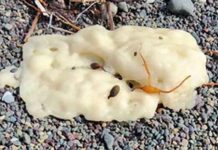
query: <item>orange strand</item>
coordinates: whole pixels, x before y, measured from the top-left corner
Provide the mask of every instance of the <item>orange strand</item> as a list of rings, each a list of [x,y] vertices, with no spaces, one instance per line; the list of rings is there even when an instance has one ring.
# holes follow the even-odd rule
[[[151,85],[151,75],[148,67],[146,61],[141,53],[140,54],[140,55],[143,61],[144,68],[148,76],[148,85],[146,85],[142,87],[139,88],[142,89],[144,92],[149,93],[155,94],[160,93],[170,93],[174,91],[180,87],[181,87],[184,82],[192,76],[190,75],[188,76],[184,79],[177,85],[173,88],[169,90],[163,90],[158,88]]]

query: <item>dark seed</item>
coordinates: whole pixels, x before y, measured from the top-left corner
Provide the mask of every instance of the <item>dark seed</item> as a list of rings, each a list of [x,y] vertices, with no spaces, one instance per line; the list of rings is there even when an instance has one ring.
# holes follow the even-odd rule
[[[56,48],[50,48],[50,51],[54,52],[59,50]]]
[[[134,56],[137,56],[137,52],[134,52]]]
[[[77,68],[75,67],[70,68],[73,70],[74,70]]]
[[[43,109],[45,111],[46,110],[44,104],[41,104],[42,111]]]
[[[164,38],[160,36],[159,35],[159,39],[162,40]]]
[[[122,76],[118,73],[117,73],[113,75],[115,76],[114,77],[120,80],[122,80]]]
[[[140,84],[136,81],[132,80],[128,80],[126,81],[129,87],[132,88],[139,87]]]
[[[92,63],[90,66],[91,68],[95,70],[96,69],[102,68],[100,67],[102,66],[97,63]]]
[[[120,91],[120,87],[118,85],[114,85],[116,86],[112,86],[114,87],[112,88],[108,97],[108,99],[112,97],[116,97],[114,96],[118,95],[119,91]]]

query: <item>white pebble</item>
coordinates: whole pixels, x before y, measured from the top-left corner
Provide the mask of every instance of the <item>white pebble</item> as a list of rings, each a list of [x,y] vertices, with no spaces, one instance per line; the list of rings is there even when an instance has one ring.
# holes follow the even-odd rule
[[[14,102],[15,99],[14,98],[13,94],[11,93],[12,92],[6,91],[2,97],[2,100],[7,103],[11,103]]]
[[[114,3],[110,2],[109,3],[113,17],[114,16],[117,14],[118,8]]]
[[[154,0],[148,0],[145,2],[150,3],[152,3],[156,1]]]
[[[200,3],[206,3],[206,0],[199,0]]]

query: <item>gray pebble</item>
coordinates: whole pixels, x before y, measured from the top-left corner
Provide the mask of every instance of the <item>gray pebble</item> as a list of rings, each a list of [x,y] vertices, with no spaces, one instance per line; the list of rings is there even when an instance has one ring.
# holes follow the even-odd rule
[[[111,134],[110,134],[108,129],[104,129],[102,135],[102,136],[107,148],[111,150],[112,148],[113,150],[114,138]]]
[[[194,32],[191,33],[192,35],[196,40],[198,44],[200,43],[200,39],[198,35]]]
[[[2,97],[2,101],[6,102],[7,103],[11,103],[15,101],[15,99],[12,93],[8,91],[6,91]]]
[[[140,17],[144,18],[144,20],[147,16],[146,11],[143,9],[140,13]]]
[[[3,38],[0,34],[0,46],[3,42]]]
[[[19,69],[17,68],[13,68],[9,71],[12,73],[14,73]]]
[[[154,3],[156,1],[154,0],[148,0],[145,2],[150,3]]]
[[[10,17],[11,15],[11,11],[8,10],[5,14],[5,16]]]
[[[12,116],[10,117],[8,118],[10,119],[6,119],[9,121],[13,123],[15,123],[17,121],[16,117]]]
[[[3,24],[3,26],[6,30],[10,31],[13,27],[12,25],[7,23],[8,24]]]
[[[127,2],[119,2],[118,4],[118,8],[123,11],[126,12],[128,12],[128,7],[126,3]]]
[[[18,138],[14,137],[10,140],[14,145],[18,145],[16,146],[20,145],[21,145],[21,144]]]
[[[1,0],[0,3],[0,4],[5,5],[6,1],[5,3],[5,0]]]
[[[206,3],[206,0],[197,0],[201,3]]]
[[[168,3],[167,7],[172,13],[184,15],[193,15],[195,9],[194,6],[193,2],[190,0],[170,0]]]
[[[123,150],[134,150],[128,145],[126,145]]]
[[[24,133],[24,141],[26,144],[30,144],[31,143],[31,139],[29,135],[26,133]]]

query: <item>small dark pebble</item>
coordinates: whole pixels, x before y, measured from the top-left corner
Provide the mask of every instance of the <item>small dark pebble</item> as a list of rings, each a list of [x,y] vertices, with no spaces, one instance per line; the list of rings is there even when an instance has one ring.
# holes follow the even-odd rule
[[[17,68],[13,68],[10,70],[11,73],[15,73],[18,69]]]
[[[193,15],[195,7],[194,9],[194,5],[192,1],[190,0],[168,0],[168,3],[167,8],[172,12],[176,14],[185,15]]]

